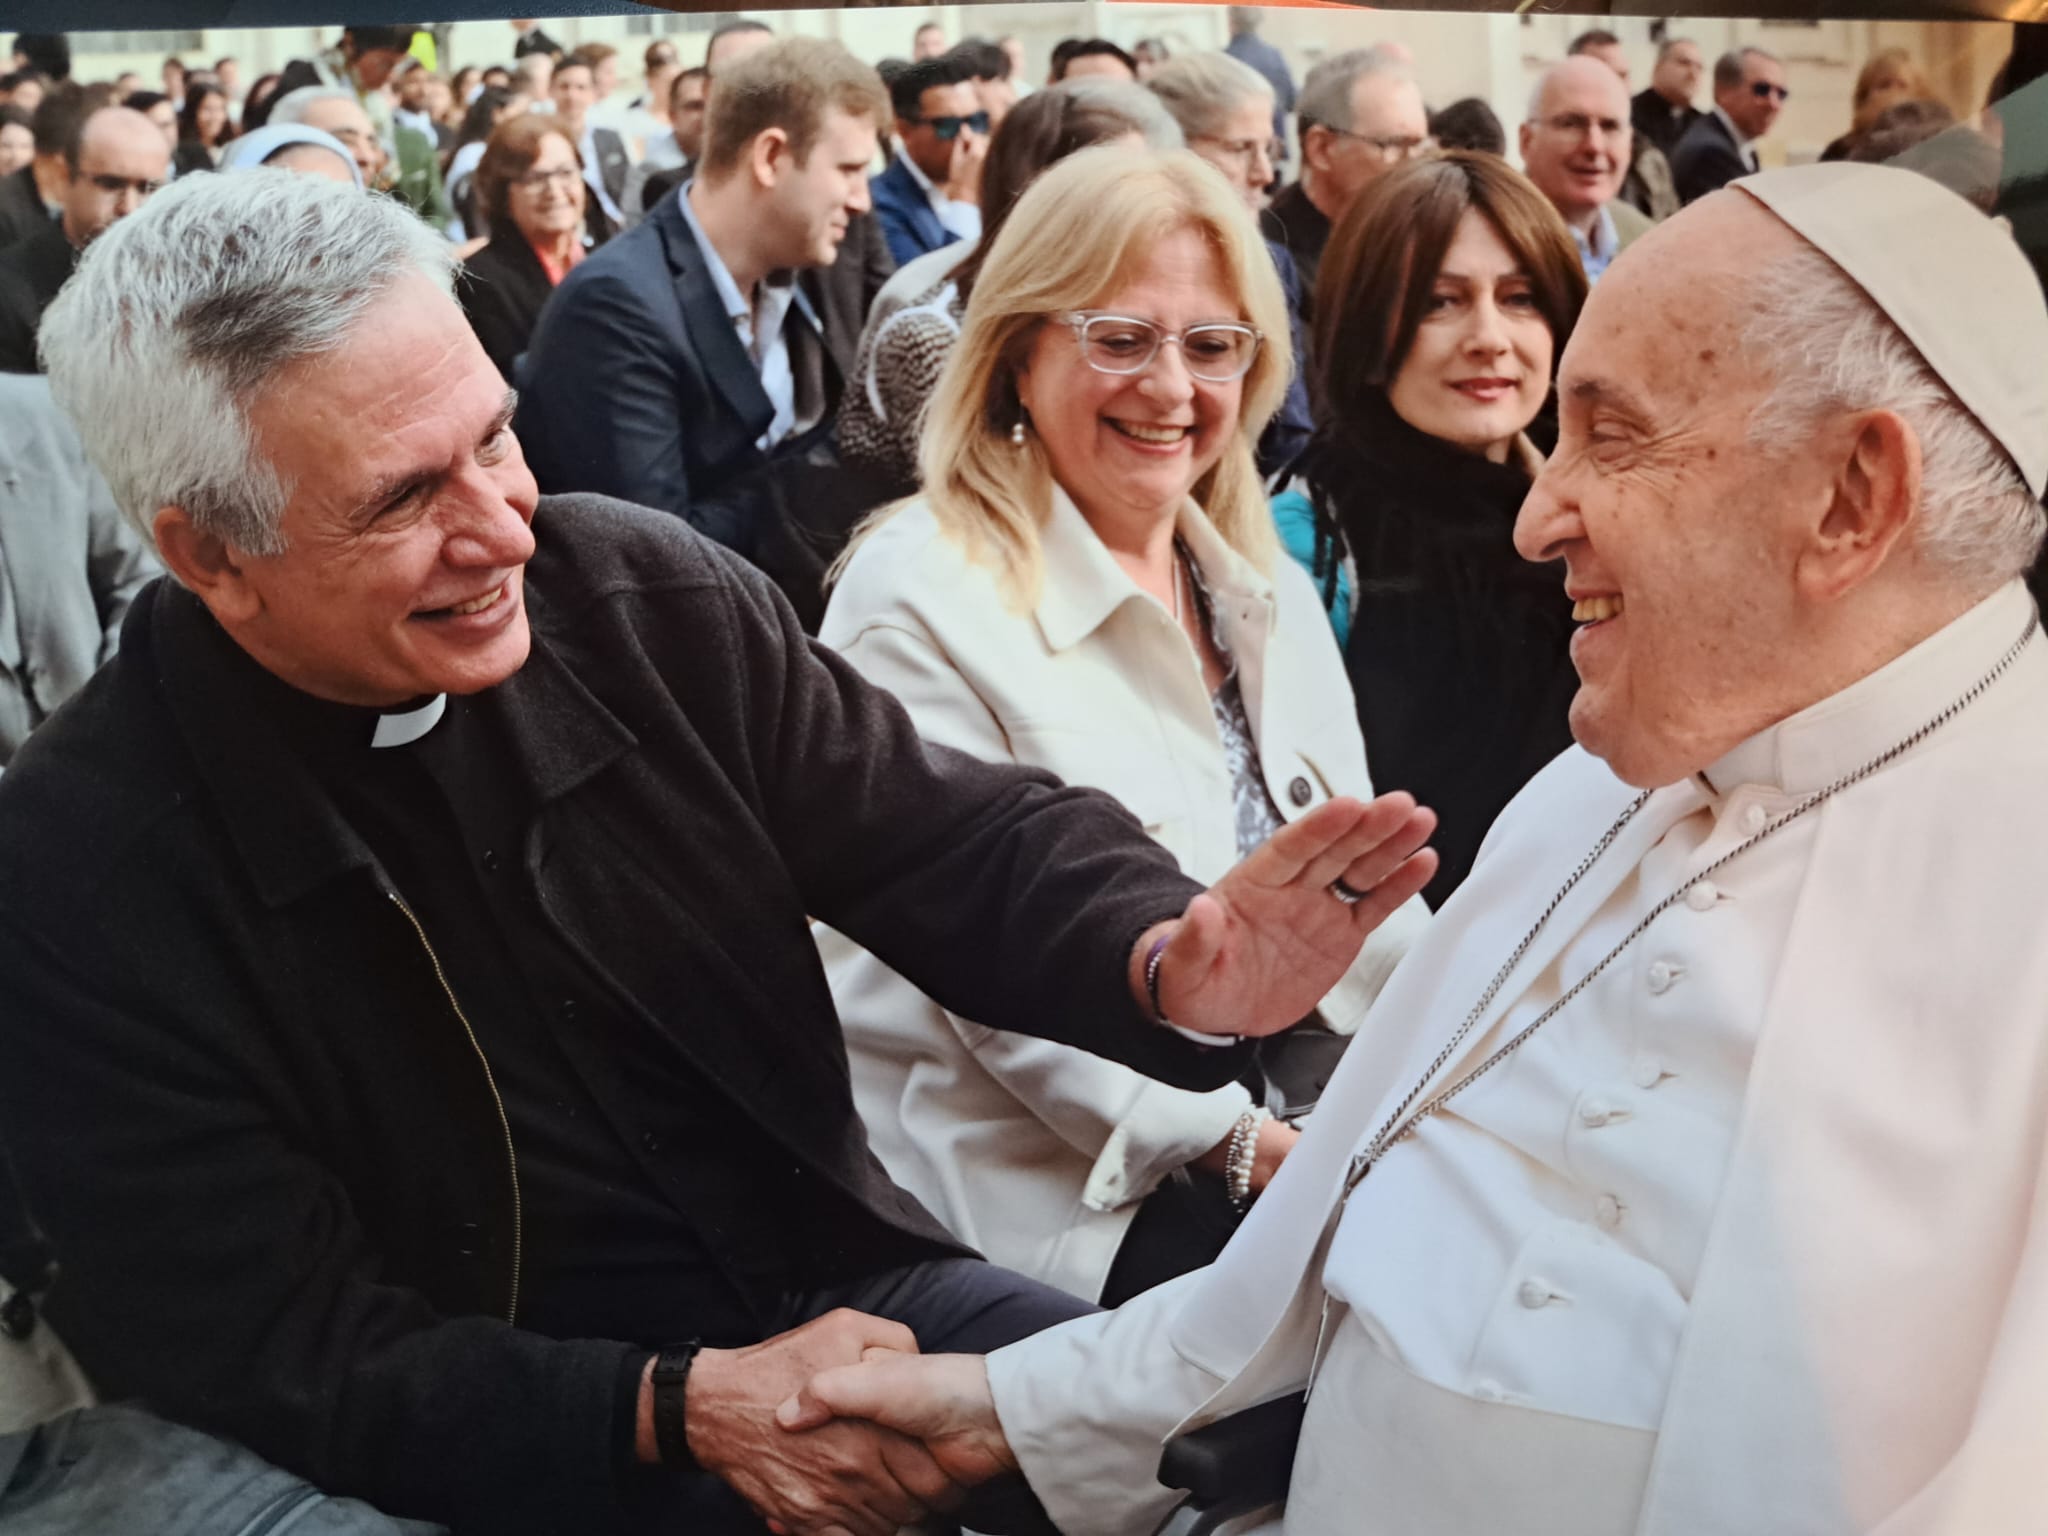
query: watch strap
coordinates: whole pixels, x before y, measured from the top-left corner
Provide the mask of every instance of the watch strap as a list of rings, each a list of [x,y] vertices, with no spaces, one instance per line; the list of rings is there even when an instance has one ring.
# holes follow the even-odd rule
[[[695,1471],[697,1464],[688,1444],[685,1411],[687,1380],[701,1346],[700,1340],[665,1347],[657,1355],[651,1378],[653,1423],[657,1453],[664,1468],[676,1471]]]

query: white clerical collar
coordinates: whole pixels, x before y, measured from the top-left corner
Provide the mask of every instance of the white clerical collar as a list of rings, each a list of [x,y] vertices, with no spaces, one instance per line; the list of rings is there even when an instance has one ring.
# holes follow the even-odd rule
[[[1717,797],[1747,783],[1797,796],[1808,794],[1859,768],[1912,735],[1969,690],[2018,639],[2029,621],[2034,601],[2022,581],[2014,580],[1885,666],[1743,742],[1697,776]]]
[[[386,713],[379,717],[371,743],[373,749],[399,747],[411,744],[425,736],[440,720],[445,712],[448,697],[443,693],[435,696],[424,704],[404,713]]]

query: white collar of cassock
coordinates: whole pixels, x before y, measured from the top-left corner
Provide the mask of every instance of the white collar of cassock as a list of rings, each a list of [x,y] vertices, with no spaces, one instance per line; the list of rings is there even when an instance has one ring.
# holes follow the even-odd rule
[[[2034,603],[2023,582],[2014,580],[1896,659],[1846,688],[1746,740],[1697,776],[1705,789],[1720,798],[1742,785],[1760,786],[1794,796],[1806,795],[1852,772],[1909,737],[1969,690],[2018,639],[2028,622]]]
[[[387,713],[379,717],[371,743],[373,749],[405,746],[422,738],[440,721],[446,709],[447,697],[441,693],[415,709],[401,713]]]

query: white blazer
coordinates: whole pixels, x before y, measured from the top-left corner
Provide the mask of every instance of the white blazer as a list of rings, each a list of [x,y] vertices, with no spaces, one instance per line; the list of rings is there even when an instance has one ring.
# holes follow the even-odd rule
[[[1819,808],[1797,911],[1760,1029],[1738,1142],[1712,1223],[1636,1529],[1640,1536],[2031,1536],[2048,1528],[2048,1160],[2048,815],[2048,636],[2037,636],[2006,676],[1938,734]],[[1389,987],[1287,1164],[1216,1265],[991,1355],[988,1375],[1005,1433],[1055,1523],[1071,1536],[1149,1532],[1174,1496],[1150,1482],[1164,1437],[1302,1386],[1319,1332],[1322,1266],[1350,1156],[1404,1094],[1564,875],[1635,794],[1593,757],[1572,748],[1539,774],[1497,821],[1475,869]],[[2033,602],[2016,581],[1898,662],[1796,718],[1815,728],[1855,731],[1873,755],[1952,702],[2022,632]],[[1692,801],[1679,785],[1659,790],[1558,910],[1515,974],[1535,978]],[[1452,1080],[1522,988],[1510,985],[1435,1083]]]
[[[1194,648],[1174,620],[1119,567],[1067,496],[1057,490],[1043,537],[1044,585],[1035,607],[1021,613],[1005,602],[994,571],[944,535],[922,501],[902,509],[861,543],[828,605],[820,638],[904,702],[924,738],[988,759],[1024,762],[1115,796],[1195,879],[1212,883],[1237,862],[1233,786]],[[857,1104],[887,1170],[962,1238],[998,1262],[1090,1299],[1098,1296],[1137,1204],[1168,1175],[1223,1140],[1250,1100],[1241,1086],[1201,1094],[1164,1085],[1079,1049],[990,1030],[947,1012],[842,934],[815,930],[849,1045]],[[1283,558],[1270,579],[1234,553],[1191,499],[1181,511],[1178,530],[1199,564],[1236,664],[1272,801],[1291,820],[1336,795],[1372,795],[1347,674],[1307,576]],[[1331,1029],[1351,1033],[1428,915],[1419,898],[1382,925],[1320,1011]]]

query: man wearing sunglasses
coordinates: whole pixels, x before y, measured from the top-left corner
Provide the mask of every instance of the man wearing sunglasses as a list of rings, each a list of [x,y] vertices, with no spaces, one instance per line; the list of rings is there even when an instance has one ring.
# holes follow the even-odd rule
[[[987,147],[990,119],[979,103],[970,67],[954,54],[916,62],[895,78],[890,87],[898,147],[887,168],[871,184],[874,208],[897,266],[959,240],[974,241],[981,233],[981,214],[977,203],[980,169]]]
[[[0,253],[0,372],[40,373],[34,345],[42,314],[75,268],[82,249],[115,221],[135,211],[169,176],[170,150],[158,128],[142,114],[124,107],[107,107],[80,117],[65,147],[60,217],[42,224]]]
[[[1759,168],[1755,145],[1774,125],[1789,94],[1781,61],[1765,50],[1747,46],[1720,56],[1713,74],[1714,107],[1687,130],[1671,154],[1674,178],[1681,200],[1688,204]]]

